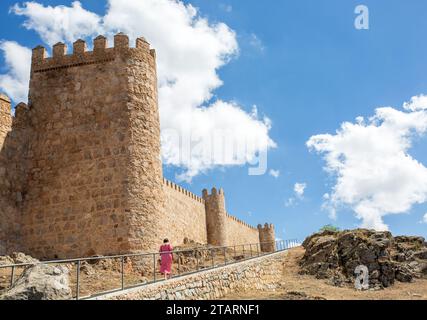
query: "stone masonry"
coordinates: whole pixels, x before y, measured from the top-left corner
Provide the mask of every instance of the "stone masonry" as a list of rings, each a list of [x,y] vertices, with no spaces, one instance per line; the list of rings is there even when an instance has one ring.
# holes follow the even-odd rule
[[[156,283],[124,291],[105,295],[94,298],[92,300],[211,300],[220,299],[230,293],[245,292],[249,290],[266,291],[274,291],[281,287],[280,281],[284,268],[284,258],[288,255],[288,251],[280,252],[245,261],[215,269],[205,271],[164,282]]]
[[[166,236],[178,245],[185,238],[214,245],[228,245],[274,238],[274,233],[266,238],[263,232],[226,213],[224,192],[213,189],[210,196],[206,190],[201,198],[163,178],[160,156],[160,123],[157,98],[156,54],[144,38],[137,38],[135,47],[130,46],[128,36],[120,33],[114,37],[114,47],[108,47],[106,37],[100,36],[94,40],[93,51],[88,51],[85,41],[78,40],[73,44],[72,53],[68,54],[66,45],[62,43],[54,45],[51,58],[47,56],[46,48],[38,46],[33,50],[28,105],[21,103],[15,107],[15,115],[11,116],[11,104],[8,97],[0,94],[0,255],[19,250],[41,259],[71,258],[84,256],[118,254],[155,250]],[[263,248],[269,252],[273,248]]]

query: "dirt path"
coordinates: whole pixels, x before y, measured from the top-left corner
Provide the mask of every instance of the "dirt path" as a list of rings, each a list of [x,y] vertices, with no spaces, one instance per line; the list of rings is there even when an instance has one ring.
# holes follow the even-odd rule
[[[393,287],[378,291],[367,291],[361,292],[351,288],[340,288],[327,284],[325,280],[319,280],[311,276],[298,274],[299,270],[298,262],[304,253],[304,248],[296,248],[289,251],[288,255],[285,259],[283,275],[281,283],[281,288],[275,291],[265,292],[260,291],[242,292],[235,293],[224,298],[225,299],[250,300],[264,300],[268,299],[275,300],[297,300],[316,299],[339,300],[427,300],[427,280],[417,280],[412,283],[404,283],[396,282]]]

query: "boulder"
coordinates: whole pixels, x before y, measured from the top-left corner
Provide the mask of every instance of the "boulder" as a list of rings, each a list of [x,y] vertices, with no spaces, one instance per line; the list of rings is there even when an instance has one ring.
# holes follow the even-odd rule
[[[72,298],[72,293],[69,284],[69,270],[64,266],[44,265],[41,264],[27,267],[15,282],[12,287],[2,295],[0,295],[0,300],[67,300]]]
[[[24,264],[28,263],[31,264],[37,263],[40,261],[39,260],[20,252],[15,252],[8,256],[0,256],[0,265],[22,264]]]
[[[415,278],[425,277],[427,269],[427,245],[423,237],[410,237],[402,236],[394,238],[390,232],[377,232],[373,230],[358,229],[339,232],[326,231],[312,235],[303,242],[303,246],[306,250],[304,257],[300,261],[301,269],[300,273],[313,275],[320,279],[326,279],[335,286],[349,285],[353,287],[356,276],[355,271],[358,266],[366,266],[369,272],[369,283],[371,289],[379,289],[393,285],[395,281],[410,282]]]

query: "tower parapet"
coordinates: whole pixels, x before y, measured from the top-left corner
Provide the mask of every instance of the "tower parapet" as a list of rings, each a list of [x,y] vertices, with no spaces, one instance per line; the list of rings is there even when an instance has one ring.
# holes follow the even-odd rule
[[[227,215],[225,207],[225,200],[224,191],[221,189],[212,188],[210,195],[206,189],[203,190],[203,198],[205,202],[206,219],[207,235],[208,244],[216,246],[227,246],[227,232],[226,228],[227,220],[226,222]]]
[[[259,237],[261,249],[262,252],[273,252],[276,250],[275,239],[275,231],[274,226],[275,225],[266,223],[263,227],[260,223],[260,225],[258,225]]]
[[[45,72],[53,70],[70,68],[93,64],[103,63],[113,61],[119,57],[128,57],[137,52],[141,52],[149,53],[154,62],[156,55],[154,49],[150,49],[150,44],[142,37],[136,39],[136,43],[134,48],[130,47],[129,37],[121,32],[114,36],[114,46],[109,49],[107,38],[103,36],[99,36],[93,40],[93,51],[87,51],[87,45],[85,41],[80,39],[73,43],[73,51],[69,55],[68,49],[66,44],[60,42],[54,45],[52,49],[52,57],[48,57],[46,47],[40,46],[33,49],[32,58],[32,73],[36,73]]]

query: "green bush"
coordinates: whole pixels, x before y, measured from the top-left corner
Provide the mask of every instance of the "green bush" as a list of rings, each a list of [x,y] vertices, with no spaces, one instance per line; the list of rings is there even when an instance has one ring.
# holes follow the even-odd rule
[[[320,232],[328,231],[335,232],[339,232],[340,230],[341,229],[337,227],[330,224],[329,224],[325,226],[320,229]]]

